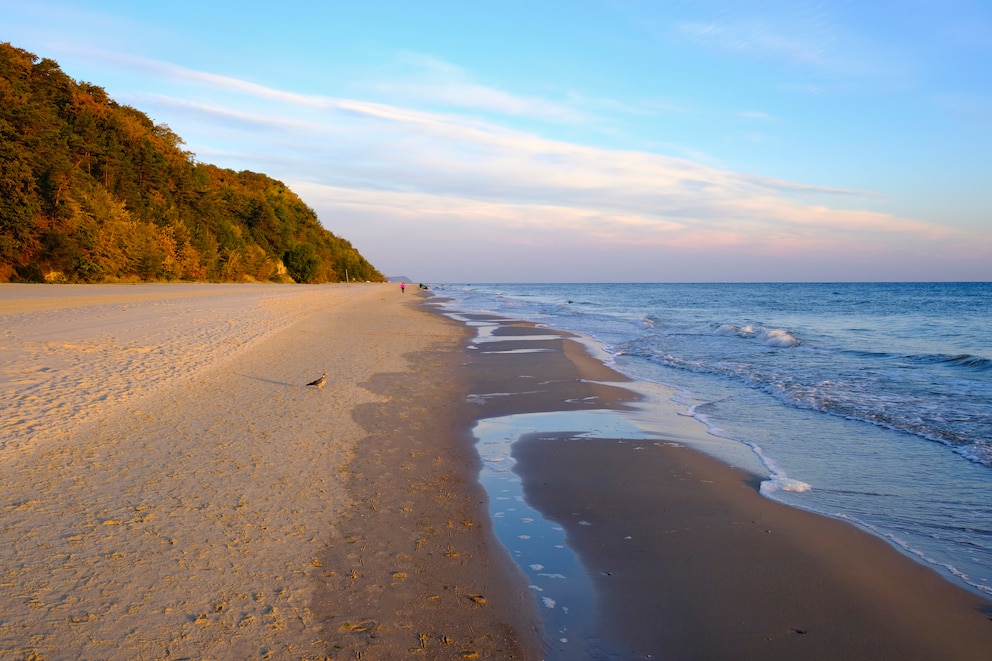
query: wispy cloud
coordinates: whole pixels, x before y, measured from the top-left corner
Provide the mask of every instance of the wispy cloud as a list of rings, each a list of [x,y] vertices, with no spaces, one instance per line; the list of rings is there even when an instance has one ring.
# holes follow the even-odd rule
[[[394,67],[395,73],[387,74],[388,79],[365,84],[367,88],[396,99],[401,99],[413,103],[426,103],[443,107],[478,110],[493,113],[544,120],[580,123],[590,121],[590,116],[572,105],[532,96],[528,96],[512,93],[490,84],[485,84],[463,69],[449,62],[426,54],[405,51],[398,54]]]
[[[927,248],[921,248],[914,231],[900,231],[900,218],[866,212],[803,207],[799,221],[764,217],[765,203],[784,212],[773,200],[754,200],[748,209],[724,208],[732,214],[722,218],[706,212],[719,212],[717,205],[670,217],[606,211],[588,205],[536,204],[478,199],[421,192],[383,191],[299,181],[291,184],[317,208],[351,229],[383,263],[420,264],[429,278],[441,281],[472,279],[509,280],[521,269],[524,279],[544,278],[560,281],[586,281],[590,279],[710,280],[715,277],[754,280],[808,279],[862,279],[881,265],[895,278],[920,278],[922,262],[943,250],[957,254],[963,273],[980,274],[989,244],[969,243],[969,237],[936,232]],[[403,236],[400,245],[381,240],[384,236]]]
[[[717,11],[704,12],[701,7],[696,17],[675,21],[672,30],[675,40],[730,57],[781,64],[816,79],[798,85],[786,83],[796,89],[815,94],[822,92],[825,87],[843,89],[864,89],[867,80],[872,82],[871,90],[876,91],[883,82],[886,89],[903,89],[921,65],[914,56],[895,42],[861,35],[849,22],[841,18],[845,8],[817,2],[788,0],[724,5]]]
[[[279,138],[265,145],[266,150],[295,151],[334,165],[334,171],[311,170],[314,179],[377,181],[379,189],[420,192],[455,199],[576,209],[580,215],[639,218],[639,222],[624,224],[642,231],[648,227],[717,227],[746,222],[752,233],[773,227],[807,231],[812,227],[830,233],[940,234],[939,226],[873,213],[821,207],[802,200],[829,194],[849,205],[867,194],[723,170],[684,159],[650,152],[610,150],[554,140],[473,119],[360,100],[300,95],[223,77],[164,66],[159,70],[192,81],[211,81],[241,95],[281,103],[280,108],[247,109],[242,102],[236,109],[159,96],[157,101],[198,114],[200,121],[230,127],[232,120],[251,128],[266,127]],[[257,150],[260,144],[246,137],[245,144]],[[307,163],[301,162],[299,172],[308,171]]]
[[[646,269],[652,253],[681,264],[690,253],[704,260],[722,260],[737,252],[773,259],[787,255],[841,252],[849,259],[880,249],[908,251],[913,244],[988,250],[970,237],[932,223],[857,208],[870,194],[731,171],[663,154],[631,150],[611,150],[552,139],[469,116],[365,100],[299,94],[246,81],[156,62],[130,63],[178,87],[171,94],[151,93],[143,98],[167,116],[182,116],[194,151],[224,151],[227,160],[285,179],[325,216],[330,227],[357,241],[379,245],[377,238],[416,230],[410,241],[428,253],[443,244],[491,262],[497,254],[508,256],[514,246],[580,254],[595,250],[623,263],[625,254],[642,256]],[[749,119],[765,121],[765,115],[753,112]],[[818,202],[828,198],[837,202],[830,207]]]
[[[792,63],[822,65],[827,62],[835,43],[835,39],[826,32],[806,30],[804,35],[783,31],[769,21],[757,19],[735,22],[712,22],[686,21],[677,25],[678,32],[694,44],[734,54],[758,57],[770,57],[781,58]]]
[[[278,89],[233,77],[182,67],[171,63],[114,52],[92,49],[76,49],[77,52],[82,53],[93,59],[107,63],[119,69],[134,71],[149,76],[160,83],[179,84],[190,84],[214,91],[222,91],[299,106],[319,108],[325,107],[334,102],[328,98],[317,95],[306,95]]]

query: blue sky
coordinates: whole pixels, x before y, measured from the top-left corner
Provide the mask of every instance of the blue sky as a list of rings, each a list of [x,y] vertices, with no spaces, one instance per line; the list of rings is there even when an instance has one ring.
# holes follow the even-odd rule
[[[70,77],[103,86],[115,100],[139,108],[180,135],[201,162],[262,172],[288,183],[316,211],[327,228],[348,239],[383,272],[430,282],[516,281],[742,281],[991,280],[992,274],[992,5],[984,0],[780,1],[642,0],[345,2],[69,2],[0,0],[0,40],[56,60]]]

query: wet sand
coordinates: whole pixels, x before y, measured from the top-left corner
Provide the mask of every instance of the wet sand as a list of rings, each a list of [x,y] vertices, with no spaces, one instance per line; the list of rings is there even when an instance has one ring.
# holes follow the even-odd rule
[[[567,646],[545,635],[548,658],[650,658],[983,659],[992,656],[992,604],[903,555],[883,541],[844,522],[787,507],[759,495],[761,476],[726,465],[681,443],[645,436],[644,440],[589,437],[580,426],[570,427],[567,412],[558,432],[523,433],[512,449],[526,502],[549,521],[558,523],[592,581],[596,613],[593,632],[580,647],[571,635]],[[564,333],[477,315],[471,319],[499,323],[491,338],[471,353],[472,392],[479,418],[545,411],[580,411],[599,408],[622,410],[638,403],[638,395],[624,389],[626,379],[592,358]]]

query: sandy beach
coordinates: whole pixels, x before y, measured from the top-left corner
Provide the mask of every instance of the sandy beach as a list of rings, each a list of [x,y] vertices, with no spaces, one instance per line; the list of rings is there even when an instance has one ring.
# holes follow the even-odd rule
[[[477,467],[458,417],[447,418],[459,388],[445,378],[445,356],[457,360],[463,329],[418,309],[419,298],[388,286],[163,285],[64,287],[0,287],[2,330],[0,501],[0,659],[252,659],[398,658],[425,652],[429,658],[527,658],[528,602],[478,514],[480,494],[470,478]],[[322,390],[303,386],[326,369],[329,381]]]
[[[466,351],[467,327],[425,309],[422,296],[391,285],[313,285],[0,286],[0,423],[0,531],[0,659],[242,659],[555,658],[556,644],[541,629],[540,610],[523,574],[493,534],[472,429],[475,419],[535,411],[623,410],[638,398],[620,376],[589,356],[581,344],[549,329],[496,321],[503,336],[547,334],[547,341],[498,342],[498,350]],[[596,642],[583,648],[586,658],[989,658],[992,648],[991,605],[847,524],[787,508],[758,495],[758,476],[719,463],[682,445],[580,436],[577,428],[517,442],[514,452],[526,497],[547,519],[559,521],[595,585]],[[304,386],[326,370],[329,379],[323,389]]]

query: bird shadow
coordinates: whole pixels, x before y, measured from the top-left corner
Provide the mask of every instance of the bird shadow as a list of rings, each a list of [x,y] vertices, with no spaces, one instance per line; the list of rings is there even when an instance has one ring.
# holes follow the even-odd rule
[[[288,387],[303,387],[301,384],[284,382],[245,374],[235,373],[239,376],[249,379],[266,383]]]

